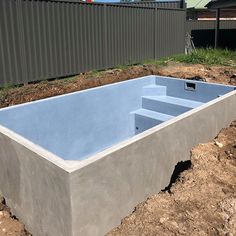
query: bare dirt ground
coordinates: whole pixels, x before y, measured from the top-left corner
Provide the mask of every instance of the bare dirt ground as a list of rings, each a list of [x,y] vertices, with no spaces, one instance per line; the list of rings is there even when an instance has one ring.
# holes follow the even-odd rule
[[[11,215],[10,210],[6,205],[5,202],[4,198],[0,196],[0,236],[30,236],[30,235],[26,230],[23,224],[18,221],[15,217]]]
[[[232,236],[236,234],[236,121],[229,128],[223,129],[217,138],[212,142],[205,144],[200,144],[192,150],[191,163],[191,168],[183,172],[180,176],[177,182],[173,184],[169,191],[162,192],[150,198],[136,207],[131,215],[122,220],[122,224],[107,235],[222,235]],[[130,79],[146,75],[155,74],[176,77],[200,80],[217,83],[236,85],[236,70],[234,67],[194,65],[186,65],[174,63],[164,67],[157,67],[153,65],[135,66],[124,69],[116,69],[96,74],[92,72],[77,76],[72,79],[50,81],[32,84],[17,88],[11,88],[0,92],[0,107],[4,107],[80,90],[106,84]],[[3,199],[0,196],[0,236],[29,236],[23,225],[11,214]]]

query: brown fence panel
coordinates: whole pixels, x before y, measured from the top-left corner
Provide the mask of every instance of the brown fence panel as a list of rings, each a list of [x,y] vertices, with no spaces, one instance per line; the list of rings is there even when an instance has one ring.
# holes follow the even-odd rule
[[[110,68],[120,64],[128,64],[140,62],[147,59],[151,59],[183,52],[184,36],[183,29],[185,25],[185,9],[162,9],[145,6],[108,4],[92,4],[82,3],[75,0],[66,0],[62,1],[56,0],[0,0],[0,85],[9,84],[19,84],[41,80],[68,76],[77,74],[91,70],[96,70]]]
[[[156,28],[155,32],[156,36],[156,45],[155,50],[156,58],[182,53],[184,52],[185,44],[185,39],[184,41],[185,33],[185,24],[184,24],[186,16],[186,12],[183,10],[175,10],[161,9],[157,9],[156,20]]]

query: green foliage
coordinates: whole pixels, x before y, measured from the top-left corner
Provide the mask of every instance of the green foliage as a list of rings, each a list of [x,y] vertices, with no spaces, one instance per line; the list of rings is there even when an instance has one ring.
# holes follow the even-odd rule
[[[217,65],[223,65],[236,66],[236,51],[232,51],[225,49],[226,50],[220,49],[215,49],[210,48],[206,49],[198,49],[194,52],[192,54],[184,55],[177,55],[172,57],[173,61],[175,61],[185,63],[198,64]]]
[[[55,80],[57,81],[61,80],[65,83],[69,83],[77,80],[77,76],[71,76],[67,77]]]
[[[15,88],[21,87],[21,85],[14,85],[10,84],[6,84],[2,86],[0,86],[0,100],[4,100],[8,93],[10,89]]]
[[[128,68],[130,66],[132,66],[132,64],[130,64],[120,65],[122,64],[118,65],[114,68],[117,69],[124,70]]]
[[[1,87],[0,90],[0,101],[5,99],[6,95],[7,97],[8,92],[11,87],[9,86],[10,87],[7,86],[3,86],[5,87]]]
[[[105,72],[101,70],[92,70],[94,71],[90,71],[89,75],[90,74],[91,76],[98,77],[100,76]]]
[[[165,66],[169,64],[167,63],[174,60],[171,58],[160,58],[162,59],[154,60],[146,60],[141,63],[144,64],[151,64],[157,66]]]
[[[217,65],[236,66],[236,51],[232,51],[225,49],[226,50],[220,49],[215,49],[210,48],[206,49],[198,49],[191,54],[186,55],[184,54],[177,55],[157,60],[153,60],[145,61],[144,64],[151,64],[163,66],[167,65],[170,61],[185,63],[196,64]]]

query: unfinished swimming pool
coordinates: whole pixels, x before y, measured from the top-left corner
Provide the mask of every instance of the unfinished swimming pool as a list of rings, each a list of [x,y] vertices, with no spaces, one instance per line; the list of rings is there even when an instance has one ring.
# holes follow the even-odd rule
[[[134,206],[148,197],[164,188],[169,184],[170,178],[176,164],[190,158],[190,151],[193,146],[211,139],[223,128],[236,118],[236,87],[156,76],[148,76],[131,80],[108,85],[11,107],[0,109],[0,192],[6,199],[13,212],[26,226],[34,236],[64,236],[91,235],[96,236],[103,235],[119,224],[121,219],[132,211]]]
[[[151,77],[137,79],[96,88],[43,100],[0,110],[0,124],[21,135],[36,144],[66,160],[82,160],[119,142],[127,139],[148,129],[171,119],[185,112],[200,106],[205,103],[233,90],[233,87],[227,86],[207,84],[205,83],[150,76]]]

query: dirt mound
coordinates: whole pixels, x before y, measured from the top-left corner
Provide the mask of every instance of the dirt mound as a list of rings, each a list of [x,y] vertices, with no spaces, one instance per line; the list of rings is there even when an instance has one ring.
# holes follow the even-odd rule
[[[9,208],[6,206],[4,198],[0,196],[0,236],[22,236],[30,236],[30,235],[25,229],[24,225],[19,222],[15,217],[11,215]]]
[[[231,236],[236,235],[236,121],[229,128],[223,129],[214,141],[204,144],[200,144],[192,150],[191,160],[192,164],[191,169],[184,171],[177,182],[171,187],[170,192],[163,192],[149,198],[146,202],[139,204],[131,215],[125,218],[120,226],[107,235],[109,236],[126,235],[206,235],[227,235]]]
[[[16,88],[12,88],[6,91],[0,92],[0,108],[32,101],[73,92],[116,82],[118,82],[143,76],[157,73],[156,67],[152,65],[144,65],[142,66],[133,66],[123,70],[119,69],[108,70],[103,72],[97,73],[91,72],[79,75],[70,79],[61,79],[50,81],[41,81],[43,82],[29,84],[21,87]]]
[[[114,69],[96,73],[92,72],[77,76],[71,79],[60,79],[52,81],[46,81],[38,83],[26,85],[21,87],[8,89],[9,90],[0,90],[0,108],[13,105],[32,101],[49,97],[68,93],[103,85],[135,78],[148,75],[160,75],[188,79],[196,79],[202,81],[227,84],[236,85],[236,70],[234,67],[218,66],[214,66],[210,67],[202,65],[186,65],[172,62],[169,66],[162,67],[158,67],[154,65],[142,65],[132,66],[125,69]]]
[[[175,63],[157,70],[159,74],[164,76],[168,76],[185,79],[198,78],[197,80],[214,83],[220,83],[225,84],[236,85],[236,69],[235,67],[223,66],[210,66],[202,65],[198,64],[192,65],[191,64],[187,65],[176,63]]]

